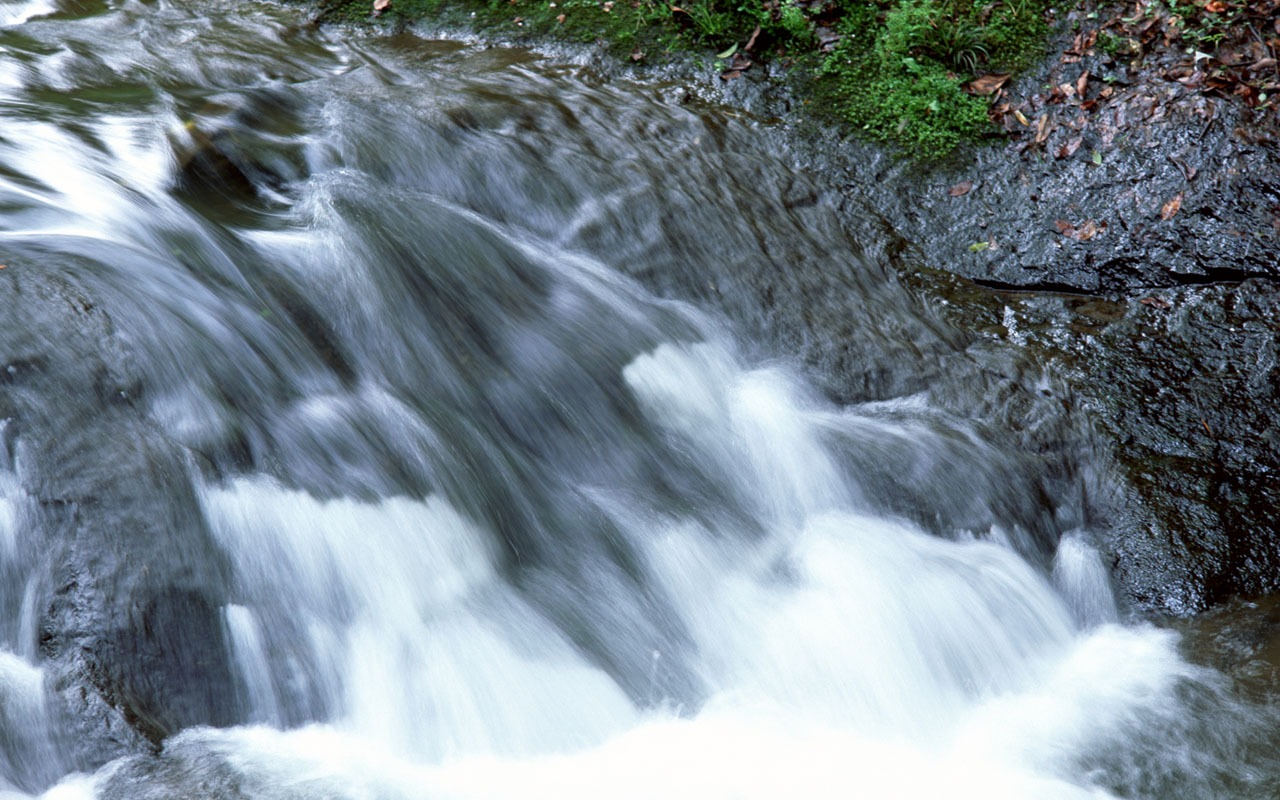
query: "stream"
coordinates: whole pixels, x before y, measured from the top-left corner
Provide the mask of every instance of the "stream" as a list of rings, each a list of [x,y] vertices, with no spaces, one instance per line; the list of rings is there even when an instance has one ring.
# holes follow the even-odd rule
[[[748,117],[673,83],[610,78],[573,59],[457,41],[314,28],[298,10],[263,3],[34,0],[0,10],[0,501],[0,798],[416,799],[459,798],[1260,798],[1277,791],[1276,710],[1240,700],[1222,675],[1182,658],[1176,633],[1141,621],[1116,594],[1090,519],[1108,469],[1085,428],[1065,420],[1060,387],[1051,374],[1021,374],[1043,408],[1043,431],[1071,430],[1062,452],[1029,452],[1001,434],[994,385],[1012,369],[1008,356],[972,344],[884,269],[818,178],[799,172]],[[773,326],[784,302],[803,302],[839,347]],[[817,291],[813,274],[836,275],[841,292]]]

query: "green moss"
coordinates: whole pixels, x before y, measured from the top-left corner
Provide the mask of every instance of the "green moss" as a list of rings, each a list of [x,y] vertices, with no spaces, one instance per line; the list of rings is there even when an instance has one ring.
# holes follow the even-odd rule
[[[843,41],[825,60],[822,71],[828,76],[833,112],[877,140],[901,145],[919,156],[932,159],[946,155],[962,142],[975,140],[992,131],[986,112],[988,100],[966,94],[962,85],[981,72],[1024,69],[1040,55],[1048,30],[1040,0],[978,4],[970,0],[906,0],[884,8],[859,0],[845,0],[850,5],[843,21]]]
[[[907,57],[892,69],[870,62],[842,64],[826,95],[838,116],[872,139],[899,144],[921,158],[934,159],[947,155],[962,142],[979,138],[989,127],[986,101],[964,93],[954,76],[941,66]]]
[[[987,99],[967,95],[961,86],[979,72],[1024,69],[1040,55],[1047,32],[1044,16],[1046,0],[703,0],[393,0],[380,19],[392,24],[430,17],[445,25],[464,25],[515,38],[549,35],[576,42],[603,42],[618,56],[642,60],[657,60],[674,51],[713,52],[744,45],[754,35],[753,60],[782,55],[797,65],[794,70],[813,70],[813,81],[802,80],[828,116],[875,140],[897,144],[926,159],[944,156],[960,144],[995,132],[987,117]],[[369,20],[373,0],[321,0],[321,19],[345,21]],[[820,26],[840,31],[840,43],[819,54],[815,30]]]

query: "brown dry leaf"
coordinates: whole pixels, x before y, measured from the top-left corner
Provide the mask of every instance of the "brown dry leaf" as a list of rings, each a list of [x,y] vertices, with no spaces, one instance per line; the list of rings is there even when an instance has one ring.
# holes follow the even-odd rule
[[[1017,109],[1014,109],[1013,112],[1017,120],[1024,126],[1030,126],[1030,122],[1023,112]]]
[[[1076,94],[1082,99],[1084,99],[1086,94],[1088,80],[1090,76],[1090,71],[1084,70],[1077,80],[1075,86]]]
[[[1185,180],[1190,181],[1197,175],[1197,168],[1189,164],[1183,159],[1167,156],[1168,160],[1178,168],[1183,175]]]
[[[1059,159],[1069,158],[1074,155],[1083,143],[1083,135],[1077,135],[1061,146],[1055,155]]]
[[[1095,221],[1091,219],[1075,230],[1073,237],[1079,241],[1087,241],[1105,229],[1105,222],[1101,226]]]
[[[973,187],[973,182],[970,180],[965,180],[951,187],[948,191],[948,195],[952,197],[958,197],[967,194]]]
[[[1106,231],[1108,225],[1104,222],[1100,223],[1092,219],[1088,220],[1078,227],[1065,220],[1060,219],[1055,222],[1058,232],[1064,236],[1083,242],[1091,239],[1097,235]]]
[[[639,47],[637,47],[631,52],[630,56],[631,60],[638,62],[643,60],[645,56],[644,51]]]
[[[1228,4],[1222,0],[1209,0],[1204,7],[1205,10],[1211,13],[1220,13],[1225,12],[1228,8]]]
[[[761,31],[760,25],[757,25],[753,31],[743,49],[745,51],[750,51],[754,45]]]
[[[1049,133],[1049,115],[1046,113],[1039,118],[1037,125],[1037,132],[1033,142],[1040,144],[1047,140]]]
[[[1161,209],[1160,216],[1161,220],[1168,220],[1177,214],[1181,206],[1183,198],[1183,193],[1179,193],[1173,198],[1164,204]]]
[[[1095,46],[1099,32],[1095,29],[1079,33],[1075,38],[1072,46],[1069,50],[1065,51],[1068,55],[1077,56],[1077,57],[1087,55],[1090,50]]]
[[[736,53],[727,66],[726,70],[720,74],[720,79],[725,82],[741,77],[744,72],[751,67],[753,63],[751,59],[742,53]]]
[[[990,73],[974,79],[964,86],[965,90],[971,94],[982,96],[990,95],[996,92],[1008,82],[1011,76],[1009,73]]]
[[[566,15],[562,13],[556,16],[556,20],[559,24],[563,24],[566,19]]]
[[[1152,306],[1156,308],[1165,309],[1169,308],[1172,305],[1167,301],[1161,298],[1155,297],[1146,297],[1139,300],[1141,304]]]
[[[381,14],[381,13],[391,6],[391,0],[374,0],[373,5],[373,11],[375,15]]]

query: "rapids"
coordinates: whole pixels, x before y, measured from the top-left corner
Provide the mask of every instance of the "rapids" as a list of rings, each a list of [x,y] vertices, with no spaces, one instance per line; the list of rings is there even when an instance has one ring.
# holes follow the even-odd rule
[[[0,19],[0,281],[8,314],[0,332],[0,731],[0,797],[89,798],[926,798],[1262,797],[1280,774],[1263,737],[1273,712],[1236,701],[1222,676],[1182,659],[1175,634],[1131,618],[1116,596],[1086,508],[1100,473],[1020,452],[991,432],[971,383],[948,376],[955,363],[986,364],[851,238],[818,179],[800,173],[756,134],[762,124],[666,83],[609,79],[574,61],[459,42],[314,29],[293,9],[249,2],[49,2],[9,3]],[[824,361],[813,341],[770,336],[769,286],[702,280],[708,263],[748,264],[790,287],[817,269],[839,274],[843,292],[810,299],[842,316],[840,358]],[[1035,490],[1056,480],[1077,489],[1054,498]],[[1052,375],[1028,377],[1050,397]]]

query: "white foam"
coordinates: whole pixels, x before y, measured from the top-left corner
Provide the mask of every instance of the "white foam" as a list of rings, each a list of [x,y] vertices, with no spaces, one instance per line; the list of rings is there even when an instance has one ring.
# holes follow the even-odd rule
[[[455,752],[537,752],[583,746],[629,725],[635,713],[629,701],[607,676],[581,659],[556,628],[537,614],[497,575],[491,537],[440,499],[389,498],[372,504],[346,499],[322,501],[264,480],[243,480],[204,492],[205,504],[213,530],[234,558],[237,573],[250,596],[247,603],[279,614],[279,598],[287,598],[287,609],[306,621],[317,662],[329,665],[327,692],[338,700],[344,725],[393,751],[428,758]],[[272,630],[263,629],[262,640],[247,649],[269,649]],[[251,658],[240,660],[242,670],[263,669]],[[253,679],[264,687],[269,675]]]
[[[1052,575],[1054,583],[1067,600],[1076,619],[1081,625],[1093,625],[1116,621],[1119,617],[1109,574],[1100,552],[1092,546],[1082,532],[1076,531],[1064,535],[1059,542],[1055,556]]]

